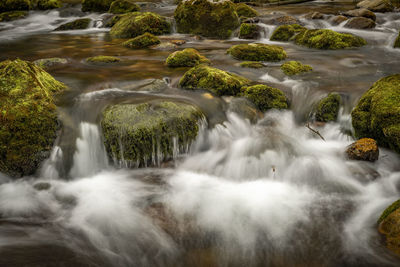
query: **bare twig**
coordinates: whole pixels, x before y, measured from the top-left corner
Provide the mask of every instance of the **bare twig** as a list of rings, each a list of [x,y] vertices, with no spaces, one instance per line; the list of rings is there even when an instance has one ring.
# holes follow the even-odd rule
[[[318,135],[322,140],[326,141],[322,135],[321,135],[319,131],[316,130],[311,128],[308,122],[305,126],[306,127],[314,133]]]

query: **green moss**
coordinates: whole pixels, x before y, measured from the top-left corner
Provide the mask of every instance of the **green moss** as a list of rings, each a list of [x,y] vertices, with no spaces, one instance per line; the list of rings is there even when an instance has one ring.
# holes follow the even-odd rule
[[[400,33],[399,31],[398,37],[396,39],[394,44],[394,48],[400,48]]]
[[[114,26],[123,16],[128,15],[126,14],[118,14],[120,15],[115,15],[105,21],[105,27],[110,28]]]
[[[90,18],[85,18],[81,19],[78,19],[71,22],[66,23],[61,25],[54,30],[55,31],[60,31],[73,30],[77,30],[86,29],[89,27],[91,20]]]
[[[278,46],[265,44],[238,44],[240,45],[235,45],[228,49],[227,53],[231,54],[235,59],[253,61],[279,61],[284,59],[287,57],[286,53],[283,48]]]
[[[127,0],[117,0],[113,2],[112,3],[108,12],[109,13],[118,14],[122,14],[131,12],[140,11],[140,7],[138,5],[131,1]]]
[[[198,120],[204,116],[197,108],[191,105],[181,103],[165,102],[156,102],[136,105],[130,104],[109,106],[103,113],[103,117],[101,124],[103,131],[105,147],[110,157],[118,161],[124,160],[131,165],[140,166],[152,165],[152,160],[156,155],[157,151],[160,151],[164,160],[172,158],[174,151],[174,138],[176,138],[181,150],[191,143],[197,136],[199,128]]]
[[[210,91],[220,96],[223,95],[236,95],[240,92],[240,88],[251,83],[248,79],[225,71],[214,68],[204,65],[199,65],[186,72],[179,82],[180,87],[187,89],[205,89]]]
[[[239,34],[239,38],[242,39],[257,39],[259,36],[259,29],[258,25],[254,24],[244,23],[242,23],[240,27]]]
[[[275,41],[288,41],[292,39],[296,34],[304,30],[306,30],[306,28],[298,24],[292,24],[290,25],[282,25],[276,28],[272,34],[270,40]]]
[[[100,55],[101,56],[90,57],[86,59],[86,62],[96,64],[101,64],[114,63],[119,62],[122,60],[117,57],[110,56],[106,56]]]
[[[132,13],[128,13],[119,19],[119,20],[111,29],[110,33],[112,37],[119,38],[133,38],[137,36],[141,35],[147,32],[156,35],[160,35],[170,33],[171,29],[170,23],[163,17],[157,14],[150,12],[146,12],[142,13],[138,12],[134,12]]]
[[[123,43],[122,45],[128,48],[134,49],[138,49],[145,48],[155,45],[160,44],[161,42],[158,37],[155,36],[149,33],[145,33],[145,34],[138,36]]]
[[[29,10],[31,7],[30,0],[1,0],[0,3],[0,12],[15,11]]]
[[[264,112],[270,109],[288,109],[287,99],[284,93],[280,90],[276,88],[270,87],[266,85],[253,85],[255,86],[243,87],[241,95],[253,102],[260,111]]]
[[[10,21],[23,18],[27,16],[28,14],[28,12],[24,11],[8,11],[10,12],[5,12],[0,14],[0,22]]]
[[[46,10],[60,8],[62,7],[62,3],[58,0],[39,0],[37,3],[37,8],[40,10]]]
[[[340,33],[327,29],[315,29],[313,30],[304,30],[299,33],[295,38],[295,42],[299,45],[308,46],[306,47],[321,49],[328,49],[332,50],[359,47],[366,45],[366,41],[362,38],[351,34],[346,34]]]
[[[239,66],[249,68],[253,68],[257,69],[265,67],[261,62],[253,61],[246,61],[239,64],[241,65]]]
[[[280,66],[281,70],[287,75],[290,76],[298,74],[312,71],[312,67],[308,65],[304,65],[301,63],[297,61],[288,61],[290,62],[286,62]]]
[[[56,132],[58,127],[57,120],[56,107],[54,103],[54,98],[55,94],[65,89],[65,85],[57,81],[49,74],[32,63],[16,59],[18,60],[7,60],[0,63],[0,163],[0,172],[6,173],[13,176],[29,175],[34,173],[42,160],[48,156],[56,136]]]
[[[207,58],[203,56],[195,49],[191,48],[188,48],[181,51],[177,51],[169,55],[166,61],[167,66],[172,67],[193,67],[202,63],[207,64],[211,62],[207,59]]]
[[[388,207],[383,212],[378,220],[378,224],[380,223],[388,217],[391,213],[395,211],[399,208],[400,208],[400,199],[393,203]]]
[[[244,3],[240,3],[235,5],[237,14],[241,18],[250,18],[255,17],[259,15],[257,11]]]
[[[367,137],[375,139],[380,146],[388,147],[400,153],[400,73],[383,78],[378,81],[362,96],[354,110],[352,112],[352,123],[355,131],[355,135],[359,138]]]
[[[335,93],[330,93],[328,96],[319,101],[317,105],[316,116],[316,120],[321,122],[325,122],[336,121],[337,119],[338,113],[339,111],[341,98],[339,94]]]
[[[91,11],[94,12],[107,12],[110,8],[111,5],[114,0],[82,0],[82,11],[85,12]]]
[[[174,16],[177,26],[177,31],[180,33],[187,33],[205,36],[206,37],[211,37],[225,39],[229,38],[234,30],[239,27],[239,18],[236,12],[236,6],[230,1],[219,1],[197,0],[187,0],[181,2],[177,7],[175,11]]]

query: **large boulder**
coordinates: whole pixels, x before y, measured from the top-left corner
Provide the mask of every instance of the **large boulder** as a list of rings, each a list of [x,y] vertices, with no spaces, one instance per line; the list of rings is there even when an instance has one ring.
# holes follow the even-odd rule
[[[146,34],[140,35],[134,38],[124,42],[122,45],[128,48],[135,49],[140,49],[147,48],[151,46],[157,45],[161,43],[160,39],[152,34],[148,33],[144,33]]]
[[[366,0],[359,2],[357,5],[358,8],[364,8],[374,12],[390,12],[394,10],[394,6],[391,4],[390,0]]]
[[[174,16],[177,26],[177,31],[180,33],[187,33],[205,36],[206,37],[211,37],[225,39],[229,38],[234,30],[239,27],[239,18],[236,12],[236,8],[235,4],[227,0],[218,0],[214,1],[204,0],[182,0],[175,11]]]
[[[164,161],[172,158],[175,154],[176,149],[184,150],[196,138],[199,129],[198,122],[203,116],[202,112],[197,108],[188,104],[162,101],[158,102],[139,104],[121,104],[110,106],[104,110],[101,123],[104,139],[104,143],[109,157],[120,163],[133,167],[142,167],[152,165],[158,165]]]
[[[31,6],[30,0],[1,0],[0,3],[0,12],[15,11],[19,11],[28,10],[32,7]]]
[[[76,30],[80,30],[89,28],[91,21],[91,19],[89,18],[83,18],[81,19],[77,19],[73,21],[63,24],[57,27],[54,31],[59,31]]]
[[[306,28],[298,24],[292,24],[290,25],[282,25],[276,28],[272,34],[270,40],[275,41],[288,41],[292,39],[296,34],[304,30],[306,30]]]
[[[385,238],[386,247],[396,254],[400,256],[400,203],[400,199],[393,203],[383,212],[378,221],[379,226],[378,229],[379,233],[383,235]]]
[[[188,89],[203,89],[208,90],[220,96],[223,95],[237,95],[242,87],[249,84],[250,80],[240,76],[218,69],[214,68],[204,65],[199,65],[186,72],[180,80],[179,84],[181,88]]]
[[[132,1],[128,0],[117,0],[113,2],[112,2],[109,9],[108,13],[117,14],[122,14],[132,12],[140,11],[140,7]]]
[[[332,30],[326,29],[314,29],[310,30],[305,30],[300,32],[295,38],[295,42],[299,45],[307,46],[307,47],[319,49],[328,49],[332,50],[349,48],[360,47],[366,45],[366,42],[363,38],[350,34],[339,33]]]
[[[247,87],[243,87],[241,91],[241,95],[255,104],[260,111],[264,112],[270,109],[288,109],[288,103],[287,99],[285,95],[281,90],[265,85],[254,85]]]
[[[187,48],[181,51],[177,51],[170,54],[166,60],[166,62],[167,66],[172,67],[192,67],[196,66],[200,64],[207,64],[211,62],[205,57],[200,54],[196,49],[191,48]]]
[[[400,31],[396,39],[394,44],[394,48],[400,48]]]
[[[259,15],[257,11],[244,3],[239,3],[235,6],[237,14],[241,18],[250,18],[255,17]]]
[[[353,143],[347,148],[346,153],[349,159],[356,160],[370,161],[373,162],[379,159],[379,149],[377,144],[375,140],[370,138],[363,138]]]
[[[35,64],[17,59],[18,60],[7,60],[0,63],[0,148],[0,172],[6,173],[12,176],[17,177],[33,174],[36,170],[41,162],[48,157],[56,137],[56,133],[59,127],[57,120],[55,101],[54,96],[66,88],[64,84],[56,80],[49,74]]]
[[[111,5],[114,0],[83,0],[82,3],[82,11],[87,12],[87,11],[98,12],[107,12],[110,8]]]
[[[142,13],[138,12],[134,12],[132,13],[128,13],[120,17],[120,19],[112,27],[110,31],[110,36],[117,38],[133,38],[143,34],[147,32],[152,34],[157,35],[167,34],[171,32],[171,25],[166,19],[166,18],[154,13],[150,12],[146,12]]]
[[[242,23],[240,27],[239,34],[239,38],[242,39],[258,39],[260,36],[261,27],[256,24],[248,23]]]
[[[312,71],[312,67],[308,65],[305,65],[300,62],[296,61],[288,61],[281,65],[281,69],[286,75],[290,76],[308,72]]]
[[[330,93],[328,96],[320,100],[317,105],[316,112],[316,120],[320,122],[327,122],[336,121],[338,116],[340,105],[341,98],[339,94],[335,93]]]
[[[255,44],[243,44],[235,45],[228,49],[227,53],[231,55],[236,59],[240,60],[255,61],[270,61],[274,62],[279,61],[285,59],[287,55],[284,49],[280,46],[257,43]]]
[[[375,139],[379,145],[390,148],[400,153],[400,74],[396,74],[381,79],[375,83],[373,85],[361,98],[352,113],[352,122],[355,132],[356,137],[361,138],[367,137]]]
[[[356,9],[347,11],[343,13],[344,16],[349,17],[363,17],[371,19],[375,21],[376,19],[376,17],[375,13],[365,8],[359,8],[361,9]]]
[[[350,19],[349,19],[344,26],[344,27],[348,28],[359,29],[370,29],[375,28],[376,24],[374,21],[374,20],[368,18],[362,17],[355,17]]]

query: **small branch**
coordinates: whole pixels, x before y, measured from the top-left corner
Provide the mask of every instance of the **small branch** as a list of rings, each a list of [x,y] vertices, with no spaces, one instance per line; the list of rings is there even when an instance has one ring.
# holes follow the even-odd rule
[[[319,133],[320,132],[316,130],[311,128],[308,122],[305,126],[306,127],[314,133],[318,135],[322,140],[326,141],[323,136]]]

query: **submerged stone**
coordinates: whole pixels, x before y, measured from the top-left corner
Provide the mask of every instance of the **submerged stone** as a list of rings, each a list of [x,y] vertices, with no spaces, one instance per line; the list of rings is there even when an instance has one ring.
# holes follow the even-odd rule
[[[257,43],[258,44],[243,44],[235,45],[228,49],[227,53],[232,55],[236,59],[240,60],[257,61],[271,61],[273,62],[282,60],[287,57],[286,53],[282,47],[278,46],[265,44],[261,44]]]
[[[339,111],[341,98],[339,94],[335,93],[330,93],[328,96],[320,100],[317,105],[316,114],[316,120],[320,122],[327,122],[336,121]]]
[[[292,24],[290,25],[282,25],[275,29],[271,36],[270,40],[275,41],[288,41],[292,39],[296,34],[304,30],[306,30],[306,28],[298,24]]]
[[[109,156],[118,162],[126,162],[131,166],[139,167],[151,165],[159,165],[162,161],[170,159],[175,155],[177,147],[182,151],[196,138],[199,130],[198,123],[203,116],[202,112],[197,108],[188,104],[163,101],[161,102],[139,104],[121,104],[108,107],[103,113],[103,118],[101,122],[104,138],[104,143]]]
[[[346,153],[349,159],[356,160],[370,161],[373,162],[379,159],[379,149],[375,140],[370,138],[363,138],[353,143],[347,148]]]
[[[109,9],[108,13],[117,14],[122,14],[132,12],[140,11],[140,7],[132,1],[128,0],[117,0],[113,2],[112,2]]]
[[[288,61],[290,62],[286,62],[280,66],[281,70],[287,75],[290,76],[312,71],[312,67],[308,65],[304,65],[301,63],[297,61]]]
[[[59,31],[76,30],[80,30],[89,28],[90,22],[91,24],[91,19],[89,18],[84,18],[82,19],[78,19],[71,22],[66,23],[61,25],[54,30],[55,31]]]
[[[199,65],[186,72],[180,80],[179,84],[181,88],[188,89],[203,89],[208,90],[220,96],[223,95],[237,95],[240,91],[241,87],[249,84],[250,80],[240,76],[218,69],[214,68],[204,65]]]
[[[270,109],[288,109],[288,103],[287,99],[285,95],[281,90],[265,85],[253,85],[255,86],[243,87],[242,90],[241,95],[255,104],[260,111],[264,112]]]
[[[385,236],[385,243],[387,248],[393,252],[400,256],[400,203],[400,199],[399,199],[388,207],[381,215],[378,221],[379,225],[378,229],[379,233]]]
[[[114,0],[82,0],[82,11],[86,12],[90,11],[95,12],[107,12],[110,8],[111,5]]]
[[[261,68],[265,67],[265,65],[263,63],[255,61],[244,61],[246,62],[241,62],[240,65],[241,67],[252,68],[258,69]]]
[[[224,0],[208,1],[210,0],[182,0],[179,4],[175,11],[174,16],[177,26],[177,31],[180,33],[187,33],[205,36],[206,37],[211,37],[225,39],[229,38],[234,30],[239,27],[239,18],[237,13],[235,4],[230,1]]]
[[[236,11],[236,12],[240,18],[250,18],[255,17],[259,15],[257,11],[244,3],[239,3],[235,5]]]
[[[28,10],[32,7],[31,6],[30,0],[1,0],[0,3],[0,12],[15,11],[21,11]]]
[[[381,79],[375,83],[373,85],[361,98],[352,113],[352,122],[355,132],[356,137],[361,138],[367,137],[375,139],[381,147],[382,146],[387,147],[400,153],[400,74],[396,74]]]
[[[68,64],[68,60],[64,58],[46,58],[44,59],[39,59],[34,61],[34,64],[46,70],[51,68]]]
[[[242,39],[258,39],[260,36],[260,27],[256,24],[242,23],[240,27],[239,34],[239,38]]]
[[[113,63],[120,62],[121,60],[120,58],[112,56],[106,56],[100,55],[98,56],[86,58],[86,62],[96,64],[102,64]]]
[[[28,14],[28,12],[24,11],[10,11],[8,12],[4,12],[0,14],[0,22],[12,21],[15,20],[25,18]]]
[[[210,62],[207,58],[203,56],[195,49],[191,48],[188,48],[181,51],[177,51],[169,55],[166,61],[167,66],[172,67],[193,67],[200,64],[209,64]]]
[[[122,45],[129,48],[133,49],[137,49],[146,48],[151,46],[156,45],[161,43],[160,39],[152,34],[148,33],[145,33],[145,34],[138,36],[123,43]]]
[[[40,163],[49,156],[59,127],[57,120],[55,101],[54,96],[66,88],[64,84],[56,80],[49,74],[35,64],[17,59],[18,60],[7,60],[0,63],[0,148],[0,172],[16,177],[33,174],[37,169]]]

